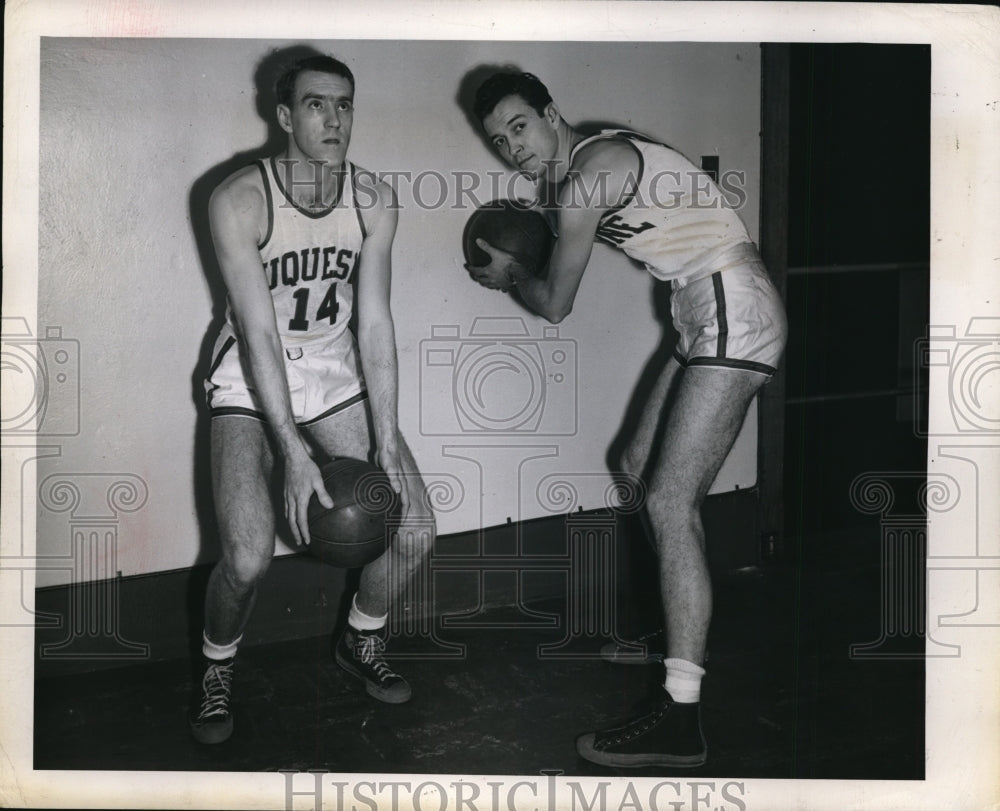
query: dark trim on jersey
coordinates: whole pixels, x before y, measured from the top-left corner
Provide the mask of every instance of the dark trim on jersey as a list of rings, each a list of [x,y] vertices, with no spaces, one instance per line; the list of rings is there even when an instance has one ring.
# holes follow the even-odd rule
[[[298,424],[304,426],[309,426],[329,417],[353,405],[368,399],[368,394],[365,389],[352,397],[336,405],[314,418]]]
[[[728,358],[718,358],[698,356],[689,360],[685,358],[675,349],[672,356],[684,369],[693,366],[699,366],[725,368],[750,371],[770,375],[775,374],[776,368],[769,365],[753,361]]]
[[[626,193],[625,197],[621,203],[609,209],[601,215],[601,221],[619,212],[634,200],[639,189],[644,173],[644,157],[636,145],[623,135],[626,131],[610,131],[589,136],[577,143],[571,151],[569,159],[569,171],[573,170],[573,160],[578,150],[592,142],[615,139],[623,141],[633,149],[639,161],[639,170],[638,175],[634,180],[634,187]],[[608,243],[615,247],[619,246]]]
[[[273,199],[271,187],[263,160],[258,160],[256,164],[261,174],[264,188],[267,209],[268,221],[266,233],[262,241],[257,245],[258,249],[264,248],[270,239],[273,231],[274,219],[274,214]]]
[[[298,212],[312,219],[319,219],[326,216],[338,207],[343,198],[344,184],[342,183],[338,185],[338,194],[336,199],[328,208],[317,210],[309,210],[298,205],[284,187],[277,171],[276,156],[270,157],[270,163],[275,183],[284,197]],[[347,163],[345,160],[341,167],[343,173],[347,173]]]
[[[726,307],[725,292],[721,276],[721,272],[716,272],[711,275],[715,294],[718,326],[717,349],[716,357],[721,358],[726,358],[728,331],[728,323],[726,311]]]
[[[224,357],[231,348],[235,345],[237,340],[235,336],[230,336],[224,344],[216,358],[214,359],[207,376],[210,379],[221,364]]]
[[[355,209],[363,240],[367,238],[367,230],[364,223],[358,203],[357,184],[357,167],[351,163],[350,171],[351,173],[352,195]]]

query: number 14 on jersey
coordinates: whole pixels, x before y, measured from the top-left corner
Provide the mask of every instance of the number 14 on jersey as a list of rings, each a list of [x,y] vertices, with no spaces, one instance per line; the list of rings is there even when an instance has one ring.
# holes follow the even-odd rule
[[[304,331],[309,330],[310,322],[308,318],[309,310],[310,287],[301,287],[292,294],[296,302],[295,311],[289,322],[289,330]],[[329,324],[333,325],[336,321],[336,317],[339,310],[339,304],[336,296],[337,282],[332,282],[315,313],[315,322],[327,319]]]

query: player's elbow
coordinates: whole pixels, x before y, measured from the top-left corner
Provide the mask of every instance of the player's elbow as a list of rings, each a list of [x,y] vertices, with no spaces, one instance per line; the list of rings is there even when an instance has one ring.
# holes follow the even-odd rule
[[[547,308],[543,315],[551,324],[558,324],[566,318],[572,311],[572,303],[564,305],[553,305]]]

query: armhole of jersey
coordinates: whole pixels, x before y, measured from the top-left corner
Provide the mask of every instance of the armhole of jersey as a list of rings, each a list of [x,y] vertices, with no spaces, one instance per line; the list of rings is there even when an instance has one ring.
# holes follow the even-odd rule
[[[569,170],[571,171],[573,167],[573,163],[576,156],[579,151],[590,144],[599,140],[606,140],[611,137],[611,133],[603,131],[586,137],[576,144],[572,149],[569,156]]]
[[[273,231],[274,217],[271,187],[263,160],[256,162],[261,175],[265,196],[267,211],[267,227],[265,235],[263,239],[258,245],[258,249],[262,248],[267,244],[271,237]]]
[[[601,216],[601,220],[613,215],[620,211],[630,204],[635,198],[641,183],[644,173],[644,158],[642,152],[630,138],[620,133],[616,133],[617,138],[623,141],[632,148],[639,162],[639,167],[638,176],[634,178],[632,189],[626,192],[623,200],[617,206],[610,208]]]
[[[357,168],[352,162],[350,166],[351,184],[352,204],[356,214],[361,234],[363,240],[367,238],[367,232],[358,202],[357,187],[357,179],[356,174]]]

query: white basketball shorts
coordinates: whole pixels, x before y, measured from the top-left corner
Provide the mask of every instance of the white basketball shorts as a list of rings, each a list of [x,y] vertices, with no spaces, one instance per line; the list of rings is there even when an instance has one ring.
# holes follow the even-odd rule
[[[762,262],[752,259],[687,283],[672,282],[671,309],[674,325],[680,336],[673,355],[683,367],[702,366],[752,371],[770,377],[775,371],[787,341],[787,322],[783,303]]]
[[[335,339],[300,347],[290,346],[284,348],[284,362],[294,419],[299,426],[314,423],[368,398],[356,351],[353,334],[346,331]],[[213,352],[213,363],[204,386],[211,416],[236,415],[267,421],[253,384],[248,365],[242,355],[238,341],[230,325],[226,324],[221,331]]]

